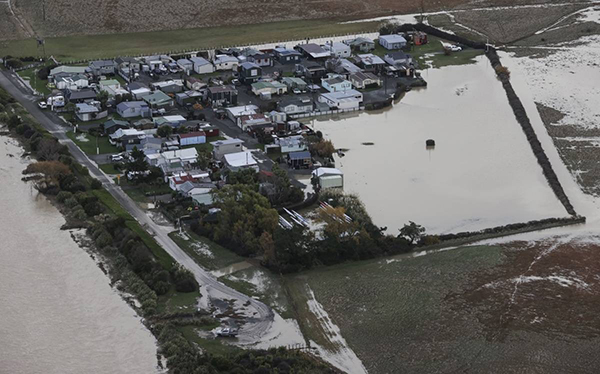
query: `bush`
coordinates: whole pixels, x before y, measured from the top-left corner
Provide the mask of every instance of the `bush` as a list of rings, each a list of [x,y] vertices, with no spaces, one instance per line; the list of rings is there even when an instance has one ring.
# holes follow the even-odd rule
[[[197,291],[199,287],[193,275],[190,271],[186,269],[181,266],[176,266],[171,272],[175,285],[176,291],[185,293]]]
[[[104,232],[98,236],[95,241],[96,245],[100,248],[103,248],[108,246],[112,244],[113,239],[111,235],[107,232]]]
[[[84,209],[79,206],[72,212],[72,216],[76,219],[81,221],[85,221],[88,217]]]
[[[73,208],[79,205],[79,202],[74,197],[70,197],[65,200],[64,203],[67,207],[72,209]]]
[[[99,180],[95,179],[93,179],[91,183],[91,189],[94,190],[98,190],[102,188],[102,184]]]
[[[73,197],[73,195],[71,192],[67,191],[62,191],[57,194],[57,199],[60,203],[64,203],[65,201],[66,200]]]
[[[20,60],[14,59],[9,59],[5,63],[7,67],[15,69],[19,68],[23,66],[23,64]]]
[[[498,65],[495,67],[495,71],[498,76],[503,75],[503,74],[509,77],[510,77],[510,72],[508,68],[504,66],[500,65]]]

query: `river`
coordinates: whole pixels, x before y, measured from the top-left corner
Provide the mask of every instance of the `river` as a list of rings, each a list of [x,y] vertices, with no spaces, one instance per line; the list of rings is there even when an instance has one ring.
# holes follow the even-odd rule
[[[65,220],[56,208],[28,184],[21,181],[21,173],[27,162],[21,158],[22,150],[12,139],[0,136],[0,199],[2,208],[0,238],[0,314],[0,374],[58,373],[157,373],[156,341],[133,310],[109,284],[109,280],[90,256],[74,242],[69,232],[59,230]]]
[[[339,148],[347,149],[344,157],[336,158],[336,164],[344,173],[345,192],[358,193],[377,226],[387,226],[390,235],[410,220],[424,225],[430,233],[458,232],[551,217],[565,217],[567,213],[551,191],[524,135],[511,110],[502,87],[485,57],[481,55],[474,64],[425,70],[422,75],[428,82],[428,88],[413,89],[391,108],[376,112],[370,112],[313,122],[314,130],[319,130]],[[436,141],[435,149],[427,149],[425,143],[428,138]]]

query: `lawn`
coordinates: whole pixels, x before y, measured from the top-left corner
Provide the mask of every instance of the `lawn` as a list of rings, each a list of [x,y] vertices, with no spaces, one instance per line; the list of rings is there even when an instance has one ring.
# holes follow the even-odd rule
[[[188,326],[184,326],[182,327],[177,327],[178,330],[183,333],[184,337],[188,340],[196,344],[205,351],[214,355],[222,355],[226,356],[237,353],[242,349],[237,347],[236,346],[224,343],[222,339],[212,338],[206,338],[200,337],[196,330],[204,330],[204,327]]]
[[[114,168],[116,167],[112,164],[103,164],[98,166],[104,172],[107,174],[111,174],[113,175],[120,174],[122,173]]]
[[[179,246],[195,260],[198,264],[207,269],[214,270],[220,269],[235,263],[244,261],[246,259],[204,237],[199,236],[191,231],[186,230],[186,237],[180,235],[178,231],[171,232],[169,235],[175,242]]]
[[[197,311],[197,303],[200,296],[199,292],[179,293],[172,288],[169,292],[163,295],[159,296],[157,306],[157,313],[191,313]]]
[[[111,58],[123,55],[137,55],[175,52],[185,50],[201,50],[224,46],[237,46],[252,43],[264,43],[285,40],[301,40],[332,35],[377,31],[380,22],[368,22],[341,24],[333,20],[323,19],[319,20],[304,20],[286,21],[258,24],[147,32],[94,35],[78,35],[66,37],[45,38],[46,53],[63,62],[76,61],[84,59],[92,59]],[[0,49],[0,55],[25,56],[39,56],[41,52],[37,47],[36,39],[5,41]]]
[[[321,322],[309,309],[307,305],[309,286],[335,324],[340,328],[343,337],[365,365],[369,373],[405,372],[416,373],[453,372],[466,365],[483,349],[492,349],[494,344],[488,344],[477,320],[456,296],[468,286],[471,278],[502,263],[504,256],[500,247],[477,246],[460,248],[417,257],[406,256],[396,259],[388,259],[351,263],[286,277],[286,286],[292,298],[294,310],[297,314],[301,328],[306,337],[329,349],[335,349],[335,342],[330,341],[328,332],[321,327]]]
[[[94,155],[98,154],[98,149],[100,154],[114,154],[119,152],[118,148],[114,146],[109,143],[108,137],[92,137],[87,134],[83,133],[76,134],[70,131],[65,134],[82,149],[82,151],[88,155]],[[82,136],[89,141],[83,141],[77,138]]]
[[[19,71],[18,74],[20,76],[25,80],[29,81],[30,85],[38,92],[45,96],[50,95],[51,91],[47,86],[48,80],[43,80],[38,78],[36,72],[38,68],[32,68],[25,70]]]

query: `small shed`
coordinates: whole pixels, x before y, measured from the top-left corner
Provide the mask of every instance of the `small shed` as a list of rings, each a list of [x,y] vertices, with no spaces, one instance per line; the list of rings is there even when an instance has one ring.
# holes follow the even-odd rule
[[[287,158],[287,162],[290,167],[296,169],[306,169],[312,167],[312,159],[309,151],[302,151],[296,152],[288,153]]]
[[[317,183],[319,187],[323,189],[330,188],[343,188],[344,183],[343,176],[343,172],[338,169],[332,168],[321,167],[313,171],[312,175],[317,179]]]

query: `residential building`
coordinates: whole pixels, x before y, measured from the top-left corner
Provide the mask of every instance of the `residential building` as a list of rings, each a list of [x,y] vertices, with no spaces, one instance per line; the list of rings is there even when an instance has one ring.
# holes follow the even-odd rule
[[[203,96],[203,94],[197,91],[188,91],[181,93],[176,94],[175,97],[176,103],[181,106],[192,105],[202,100]]]
[[[278,103],[278,110],[287,114],[288,115],[308,113],[312,112],[314,107],[313,104],[313,100],[308,96],[298,96],[286,98]]]
[[[198,154],[196,148],[192,147],[191,148],[179,149],[181,150],[166,151],[158,154],[148,155],[145,160],[152,166],[157,166],[166,165],[177,166],[173,164],[178,164],[179,166],[186,167],[197,162]]]
[[[402,36],[397,34],[393,34],[389,35],[380,35],[378,41],[381,46],[389,50],[396,50],[401,49],[405,47],[407,43],[406,39]]]
[[[378,56],[371,54],[360,54],[356,56],[357,64],[363,69],[367,71],[379,73],[384,69],[386,65],[385,61]]]
[[[250,105],[239,106],[233,107],[229,107],[224,110],[228,118],[234,122],[238,126],[240,126],[240,118],[245,115],[255,114],[259,112],[258,106],[250,104]]]
[[[301,54],[294,50],[288,49],[283,47],[275,48],[273,52],[275,57],[280,64],[297,64],[301,59]]]
[[[313,61],[305,61],[296,65],[296,70],[297,74],[301,75],[308,81],[314,83],[318,83],[322,77],[326,75],[327,71],[326,71],[325,67],[318,63]]]
[[[187,146],[191,145],[202,144],[206,143],[206,133],[202,131],[197,131],[193,132],[187,133],[177,135],[181,147]]]
[[[237,105],[238,91],[232,86],[220,86],[216,87],[208,87],[208,97],[211,101],[214,107],[220,107],[226,105]]]
[[[339,75],[329,73],[327,77],[321,79],[321,84],[323,88],[330,92],[341,92],[346,91],[352,89],[352,83],[348,81],[343,77]]]
[[[252,54],[248,54],[246,58],[248,62],[252,62],[261,67],[268,67],[273,65],[273,62],[271,57],[268,53],[257,52]]]
[[[131,57],[119,57],[115,59],[116,68],[117,70],[137,72],[141,71],[141,63],[138,59]]]
[[[237,69],[239,65],[239,60],[235,57],[227,55],[217,55],[214,61],[214,63],[216,70],[221,70],[225,71],[230,70],[237,70]]]
[[[152,154],[156,154],[161,152],[163,148],[163,139],[151,137],[152,136],[147,136],[140,139],[139,143],[125,144],[124,148],[127,153],[132,152],[135,147],[140,151],[141,151],[147,156]]]
[[[328,51],[332,57],[336,57],[343,58],[350,57],[351,53],[351,49],[350,46],[340,42],[330,42],[323,45],[324,49]]]
[[[331,56],[330,52],[319,45],[314,43],[309,43],[305,44],[296,45],[296,49],[300,51],[304,56],[314,59],[325,59]]]
[[[91,121],[100,118],[106,117],[107,113],[105,110],[102,115],[99,107],[97,106],[85,103],[78,103],[75,110],[76,116],[80,121]]]
[[[302,79],[297,77],[283,77],[280,81],[288,87],[288,92],[297,89],[301,91],[306,91],[307,87],[307,83]]]
[[[382,84],[381,79],[376,75],[372,73],[368,72],[358,72],[356,73],[350,74],[349,79],[353,86],[358,89],[363,89],[368,87],[379,86]]]
[[[57,89],[62,90],[67,90],[76,91],[80,90],[89,86],[89,81],[86,75],[82,74],[77,74],[73,75],[61,73],[54,76],[54,82]]]
[[[267,116],[272,123],[283,123],[285,122],[287,118],[287,114],[283,112],[279,112],[274,110],[268,113],[267,112]]]
[[[317,178],[317,184],[321,189],[332,188],[343,188],[344,184],[344,179],[343,172],[334,168],[330,168],[322,167],[313,171],[312,175]]]
[[[366,53],[373,51],[375,48],[375,42],[371,39],[363,37],[359,37],[357,38],[343,41],[345,45],[346,44],[352,48],[350,49],[361,52]]]
[[[287,93],[287,87],[285,84],[275,81],[261,81],[252,84],[252,91],[255,95],[259,96],[267,94],[268,95],[281,95]]]
[[[194,65],[192,61],[184,58],[177,60],[177,66],[179,66],[185,73],[189,75],[190,73],[194,71]]]
[[[208,85],[199,79],[194,77],[187,77],[185,80],[185,84],[188,89],[198,91],[206,87]]]
[[[119,129],[125,129],[130,128],[130,125],[128,121],[123,121],[114,119],[110,119],[102,124],[102,129],[104,133],[108,135],[112,134],[118,130]]]
[[[117,65],[114,60],[98,60],[96,61],[91,61],[88,65],[91,71],[94,76],[106,75],[110,75],[115,74],[116,69]]]
[[[244,152],[230,153],[224,155],[224,159],[225,167],[230,170],[234,172],[246,169],[250,169],[254,170],[258,172],[259,168],[258,163],[251,151],[242,151]]]
[[[193,70],[198,74],[207,74],[211,73],[215,71],[215,66],[209,61],[204,58],[200,57],[192,57],[189,59],[193,64]]]
[[[58,66],[50,70],[48,77],[48,80],[52,82],[54,81],[54,77],[58,76],[60,74],[64,75],[62,76],[83,75],[89,71],[89,67],[71,66],[66,66]]]
[[[276,138],[274,142],[275,144],[279,145],[281,153],[299,152],[308,150],[308,145],[304,136],[300,135],[293,135],[286,137]]]
[[[183,80],[179,79],[172,79],[169,80],[158,82],[151,83],[151,87],[156,90],[159,90],[167,94],[173,94],[181,92],[184,90],[184,84]]]
[[[363,99],[363,95],[358,91],[353,89],[343,92],[336,92],[324,93],[319,96],[318,101],[327,104],[331,109],[350,110],[355,109],[359,109],[362,103]]]
[[[292,152],[287,154],[287,162],[288,166],[294,169],[307,169],[312,167],[312,159],[311,155],[309,151],[300,151],[298,152]]]
[[[150,108],[148,104],[144,101],[131,101],[129,102],[122,102],[117,105],[117,112],[120,116],[124,118],[145,117],[150,117]]]
[[[262,74],[262,68],[256,64],[252,62],[245,62],[240,65],[239,69],[239,73],[240,81],[247,84],[253,83],[257,81],[261,78]]]
[[[147,134],[143,131],[138,130],[134,129],[117,129],[114,133],[109,135],[109,140],[111,144],[116,145],[120,147],[125,148],[129,145],[139,145],[143,139],[147,137]]]
[[[67,100],[73,103],[80,103],[89,102],[95,100],[97,96],[95,91],[89,88],[85,88],[77,91],[68,90],[66,94]]]
[[[182,123],[186,122],[186,118],[180,115],[165,115],[167,116],[154,117],[153,120],[154,123],[156,128],[166,125],[175,128],[179,127]]]
[[[390,52],[386,53],[383,60],[392,66],[397,67],[407,67],[413,64],[412,56],[402,51],[398,51],[394,52]]]
[[[213,147],[213,157],[217,160],[221,160],[226,154],[242,152],[243,148],[243,141],[239,139],[233,138],[235,139],[228,139],[215,141],[210,143]]]
[[[108,93],[110,97],[113,97],[117,95],[121,95],[129,92],[121,88],[121,86],[120,82],[114,79],[109,79],[107,80],[101,80],[98,85],[99,92],[100,91],[104,91]]]
[[[152,94],[144,96],[142,99],[153,109],[170,108],[174,106],[173,99],[162,91],[156,90]]]
[[[262,128],[273,125],[271,121],[265,114],[259,113],[255,113],[251,114],[242,115],[238,120],[238,126],[244,131],[250,131],[255,130],[258,128]]]

